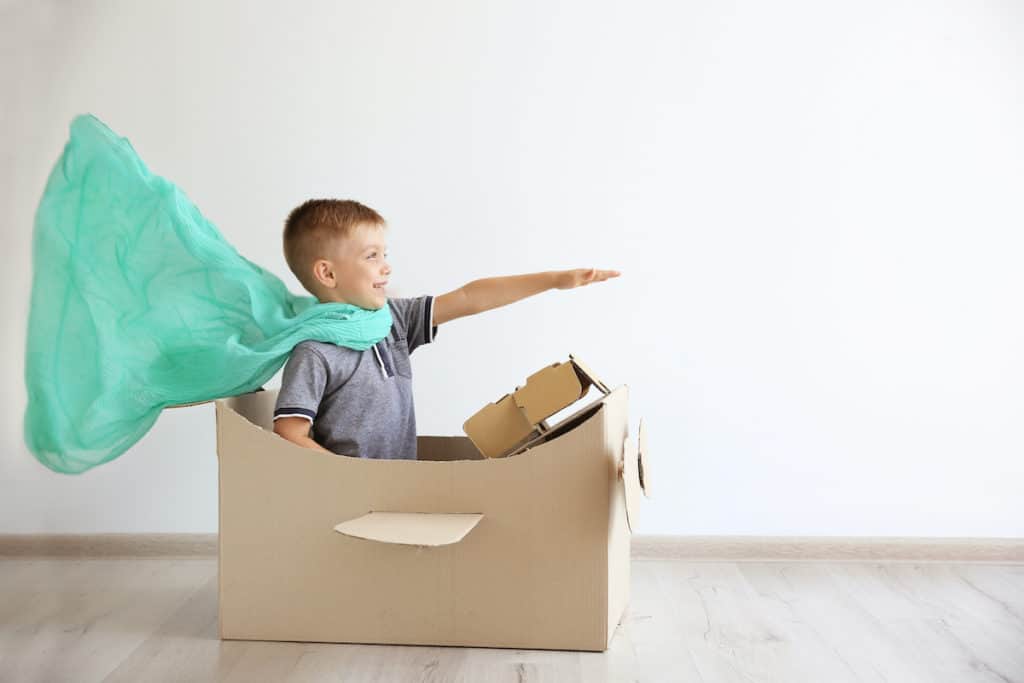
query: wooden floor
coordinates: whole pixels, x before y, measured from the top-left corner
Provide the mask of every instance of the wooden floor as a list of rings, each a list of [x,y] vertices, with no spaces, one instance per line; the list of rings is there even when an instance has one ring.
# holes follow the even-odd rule
[[[846,681],[942,682],[1024,681],[1024,565],[958,564],[633,561],[633,600],[608,652],[600,653],[222,641],[217,638],[216,559],[56,559],[0,558],[0,681],[6,682],[325,681],[737,681],[840,683]]]

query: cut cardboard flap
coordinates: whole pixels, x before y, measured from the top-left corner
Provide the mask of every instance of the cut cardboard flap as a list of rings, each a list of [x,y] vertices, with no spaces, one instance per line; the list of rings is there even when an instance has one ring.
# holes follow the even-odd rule
[[[581,399],[592,385],[606,395],[610,393],[606,385],[582,362],[570,354],[568,362],[555,363],[529,376],[524,386],[481,409],[464,423],[463,429],[482,454],[490,458],[509,455],[518,447],[546,432],[549,428],[544,420]]]
[[[371,512],[363,516],[340,523],[334,527],[335,531],[348,536],[392,544],[420,546],[437,546],[454,544],[462,540],[483,518],[483,514],[465,513],[419,513]]]

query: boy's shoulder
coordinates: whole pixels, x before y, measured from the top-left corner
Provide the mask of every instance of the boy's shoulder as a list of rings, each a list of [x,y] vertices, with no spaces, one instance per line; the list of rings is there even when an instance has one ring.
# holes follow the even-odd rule
[[[302,340],[293,347],[293,353],[299,351],[303,352],[322,353],[326,350],[338,346],[338,345],[328,342],[323,342],[315,340]]]
[[[296,382],[300,384],[312,378],[321,378],[317,380],[330,384],[351,376],[360,363],[362,352],[335,344],[305,339],[294,346],[285,364],[282,385],[284,387]]]
[[[388,297],[387,302],[392,314],[392,333],[404,338],[409,318],[415,314],[415,309],[422,306],[424,302],[428,297],[421,296],[408,298],[404,297],[394,298]]]
[[[410,351],[421,344],[432,342],[436,328],[429,327],[433,317],[433,306],[435,298],[432,294],[406,298],[389,298],[388,303],[391,309],[393,321],[391,336],[396,339],[409,339],[410,345]]]
[[[312,340],[304,340],[293,347],[289,360],[318,360],[330,367],[342,365],[355,359],[364,352],[331,343]]]

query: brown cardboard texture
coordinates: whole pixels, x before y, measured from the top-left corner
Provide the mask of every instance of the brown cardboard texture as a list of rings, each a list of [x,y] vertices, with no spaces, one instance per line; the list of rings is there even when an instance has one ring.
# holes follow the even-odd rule
[[[292,444],[272,432],[272,415],[278,390],[265,390],[216,401],[219,472],[219,630],[223,639],[434,645],[605,651],[629,599],[630,535],[626,498],[631,483],[619,475],[628,433],[628,388],[621,385],[544,435],[546,439],[512,457],[485,459],[467,437],[419,436],[417,460],[375,460],[337,456]],[[526,404],[544,406],[546,398],[527,395]]]
[[[516,453],[551,429],[544,420],[584,397],[591,384],[606,395],[610,392],[591,370],[571,354],[569,361],[553,364],[527,377],[526,385],[484,407],[464,423],[464,432],[486,458],[501,457]]]

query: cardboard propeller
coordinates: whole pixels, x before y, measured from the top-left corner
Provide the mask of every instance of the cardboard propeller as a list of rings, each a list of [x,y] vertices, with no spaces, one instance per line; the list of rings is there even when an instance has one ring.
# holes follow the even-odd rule
[[[638,524],[641,493],[646,497],[650,497],[648,486],[650,477],[646,456],[647,450],[647,438],[644,424],[641,419],[638,437],[636,443],[627,436],[623,444],[623,456],[618,468],[618,476],[623,481],[626,505],[627,521],[631,530],[635,531]]]

